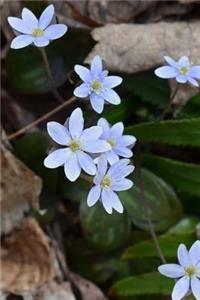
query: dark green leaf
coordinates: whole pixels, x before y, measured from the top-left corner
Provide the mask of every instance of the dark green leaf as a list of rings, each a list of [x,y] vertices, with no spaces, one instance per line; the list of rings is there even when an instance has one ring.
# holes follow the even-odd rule
[[[190,99],[189,99],[187,103],[181,110],[178,115],[178,117],[183,118],[190,118],[199,117],[200,109],[200,93],[198,93],[198,94],[194,96]]]
[[[144,155],[144,166],[146,167],[165,180],[179,191],[179,190],[183,192],[200,196],[200,165],[191,164],[170,159],[154,155]]]
[[[196,146],[200,146],[200,118],[192,118],[194,119],[171,120],[167,121],[155,122],[144,123],[137,125],[131,126],[126,128],[126,133],[132,134],[136,136],[139,142],[154,142],[167,144],[176,145],[176,146],[180,145],[187,146],[185,145]]]

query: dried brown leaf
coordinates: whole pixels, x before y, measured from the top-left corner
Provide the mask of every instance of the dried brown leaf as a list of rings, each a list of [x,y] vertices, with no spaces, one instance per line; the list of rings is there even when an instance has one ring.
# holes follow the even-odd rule
[[[29,209],[30,204],[37,209],[39,205],[38,204],[38,197],[40,193],[41,189],[41,179],[37,176],[30,170],[20,161],[8,150],[3,146],[1,158],[2,162],[2,171],[3,169],[1,180],[1,204],[2,220],[1,229],[3,233],[8,233],[16,226],[17,226],[24,216],[24,212]]]
[[[160,23],[144,25],[132,24],[111,25],[107,25],[101,28],[98,28],[92,31],[92,36],[97,43],[90,54],[86,59],[86,63],[90,63],[93,57],[99,53],[105,62],[108,69],[119,72],[133,73],[149,69],[161,64],[163,64],[163,55],[169,55],[175,58],[178,58],[183,55],[188,55],[193,63],[199,63],[200,39],[200,22],[194,22],[190,23],[182,22],[170,23],[160,22]]]
[[[14,231],[10,237],[6,237],[4,242],[2,245],[3,249],[1,252],[1,263],[3,276],[1,282],[1,289],[3,292],[7,292],[19,294],[22,292],[32,290],[42,286],[47,282],[52,280],[55,274],[54,264],[53,260],[54,258],[47,238],[37,223],[33,218],[27,218],[22,225],[19,230]]]

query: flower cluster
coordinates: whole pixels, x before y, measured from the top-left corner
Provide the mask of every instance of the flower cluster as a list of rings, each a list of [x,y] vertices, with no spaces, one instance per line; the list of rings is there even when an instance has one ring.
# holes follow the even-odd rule
[[[192,246],[188,252],[187,247],[182,243],[178,248],[177,254],[178,258],[179,264],[167,264],[161,265],[158,269],[160,273],[168,277],[177,280],[173,290],[172,295],[172,300],[179,300],[183,299],[187,295],[193,293],[194,297],[198,300],[200,300],[200,241],[196,241]]]

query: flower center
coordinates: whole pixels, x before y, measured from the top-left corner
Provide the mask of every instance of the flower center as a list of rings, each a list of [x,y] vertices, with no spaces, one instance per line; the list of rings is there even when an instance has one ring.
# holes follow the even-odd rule
[[[193,266],[188,266],[190,267],[186,267],[185,270],[185,271],[189,278],[190,277],[191,278],[195,276],[196,274],[196,268]]]
[[[72,151],[75,152],[79,150],[80,150],[80,142],[76,140],[72,140],[69,146]]]
[[[179,71],[181,75],[186,75],[188,72],[188,68],[186,67],[181,67]]]
[[[111,185],[112,184],[112,180],[110,176],[106,175],[107,176],[104,176],[101,182],[101,186],[105,189],[108,189]]]
[[[93,80],[91,83],[91,88],[94,92],[98,92],[101,87],[101,82],[100,82],[97,80]]]
[[[43,30],[39,28],[35,28],[33,32],[32,33],[33,36],[36,37],[40,37],[44,35],[44,31]]]
[[[111,145],[109,146],[114,147],[116,144],[115,140],[111,139],[108,139],[107,142]]]

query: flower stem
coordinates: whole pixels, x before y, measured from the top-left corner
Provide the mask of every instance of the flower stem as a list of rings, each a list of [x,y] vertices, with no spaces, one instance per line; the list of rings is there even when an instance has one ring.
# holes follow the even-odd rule
[[[65,107],[69,105],[75,101],[76,101],[77,98],[74,96],[70,98],[63,103],[62,103],[58,106],[52,110],[45,114],[40,117],[31,123],[24,127],[14,133],[13,133],[8,136],[7,135],[7,140],[11,140],[24,133],[33,127],[37,125],[43,121],[47,119]]]
[[[177,94],[178,91],[180,86],[178,85],[177,85],[174,91],[171,96],[169,101],[164,110],[161,116],[160,121],[164,120],[164,119],[166,115],[170,109],[172,105],[174,99]]]
[[[51,91],[56,99],[57,99],[59,103],[65,102],[63,101],[65,100],[61,97],[56,88],[55,82],[52,74],[48,59],[46,51],[44,47],[40,47],[38,48],[41,54],[45,67],[49,82],[51,90]]]

